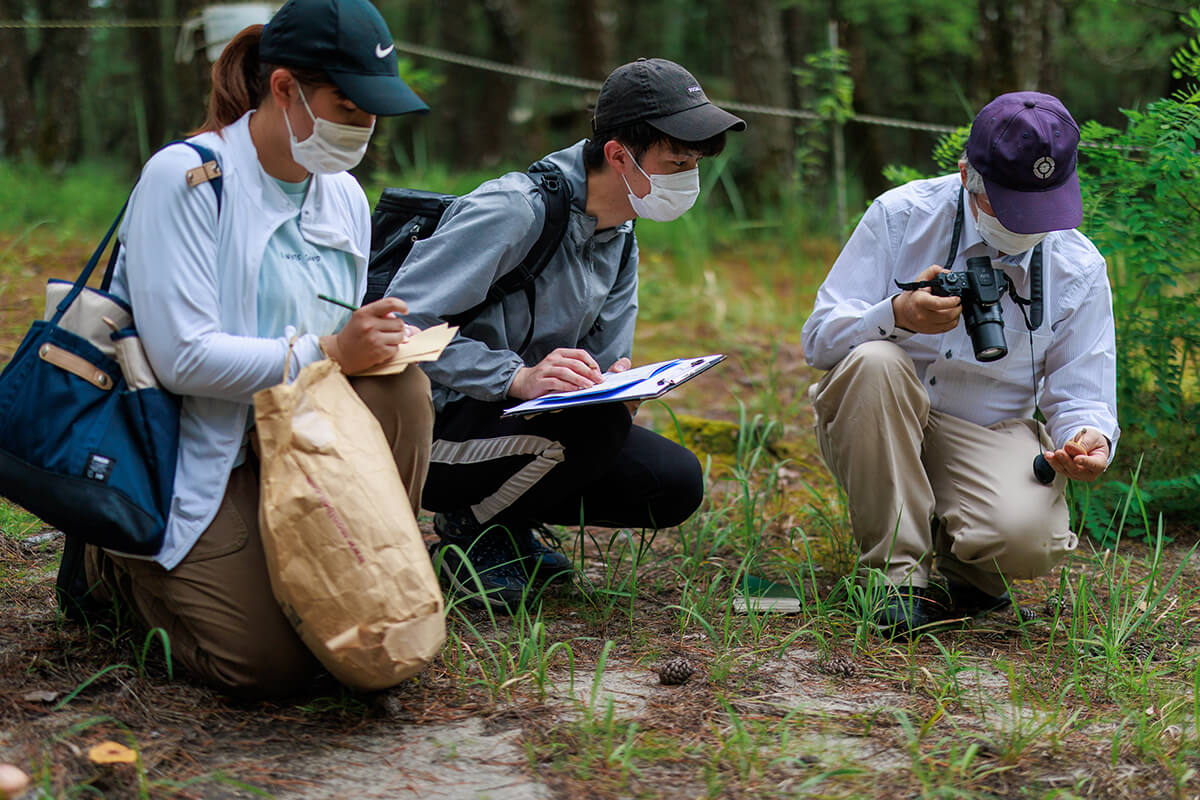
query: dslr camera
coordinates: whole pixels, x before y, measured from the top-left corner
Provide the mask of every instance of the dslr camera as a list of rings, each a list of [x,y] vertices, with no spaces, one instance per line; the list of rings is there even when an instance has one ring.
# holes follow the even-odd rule
[[[972,342],[975,358],[982,362],[991,362],[1004,357],[1007,353],[1000,299],[1008,288],[1004,273],[991,267],[991,258],[979,256],[967,258],[966,271],[940,273],[933,280],[907,283],[896,282],[901,289],[910,290],[927,287],[937,296],[958,296],[961,300],[963,319]]]

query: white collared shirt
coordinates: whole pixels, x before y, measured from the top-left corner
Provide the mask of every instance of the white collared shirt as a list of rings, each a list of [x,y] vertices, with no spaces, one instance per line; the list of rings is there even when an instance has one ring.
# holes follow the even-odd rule
[[[1033,366],[1031,362],[1031,337],[1019,307],[1007,293],[1001,302],[1008,356],[990,363],[977,361],[964,323],[943,334],[916,334],[897,327],[890,299],[901,291],[894,282],[914,282],[922,271],[935,264],[963,272],[969,256],[986,256],[1013,281],[1021,297],[1030,298],[1029,264],[1032,251],[1004,257],[982,241],[967,203],[957,256],[952,265],[946,265],[961,182],[959,174],[929,180],[915,181],[883,194],[869,207],[819,289],[813,312],[803,327],[802,342],[809,365],[830,370],[858,344],[879,340],[894,341],[912,357],[918,375],[930,397],[932,408],[984,426],[1034,413],[1034,372],[1037,376],[1037,403],[1046,417],[1049,434],[1058,448],[1083,427],[1095,428],[1111,440],[1110,457],[1117,443],[1115,343],[1111,296],[1103,257],[1084,235],[1075,230],[1050,232],[1043,242],[1044,321],[1032,334]]]

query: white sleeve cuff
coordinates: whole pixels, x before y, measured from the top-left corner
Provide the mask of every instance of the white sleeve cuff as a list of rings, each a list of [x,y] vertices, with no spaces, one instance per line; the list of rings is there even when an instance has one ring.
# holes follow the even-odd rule
[[[891,295],[880,302],[869,308],[862,316],[864,341],[881,340],[897,342],[904,341],[913,336],[913,332],[905,330],[896,326]]]

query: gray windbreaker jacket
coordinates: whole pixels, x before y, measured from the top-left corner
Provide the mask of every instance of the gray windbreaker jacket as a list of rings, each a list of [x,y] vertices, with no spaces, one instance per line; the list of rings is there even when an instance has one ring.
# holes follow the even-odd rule
[[[586,349],[604,370],[619,358],[631,356],[637,307],[637,247],[633,247],[630,266],[621,274],[619,263],[626,235],[632,235],[632,223],[597,231],[595,218],[585,213],[587,184],[581,142],[545,157],[563,171],[573,195],[565,239],[535,282],[535,327],[527,351],[517,354],[531,321],[525,292],[517,292],[490,306],[459,332],[437,361],[422,365],[432,382],[436,409],[465,396],[487,401],[502,401],[518,368],[534,365],[557,347]],[[407,301],[409,323],[423,328],[440,323],[442,317],[469,309],[484,299],[489,288],[500,276],[517,267],[541,234],[546,211],[533,181],[523,172],[513,172],[485,183],[450,206],[432,236],[416,243],[386,292]]]

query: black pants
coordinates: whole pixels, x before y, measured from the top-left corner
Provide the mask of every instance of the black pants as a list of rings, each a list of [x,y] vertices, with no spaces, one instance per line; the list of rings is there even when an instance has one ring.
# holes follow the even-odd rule
[[[504,403],[488,403],[467,398],[448,405],[435,419],[430,467],[421,504],[430,511],[470,510],[479,522],[529,521],[566,525],[591,524],[609,527],[660,528],[678,525],[694,512],[703,498],[703,478],[699,462],[689,450],[645,428],[634,425],[627,409],[620,403],[602,404],[527,417],[500,418]]]

